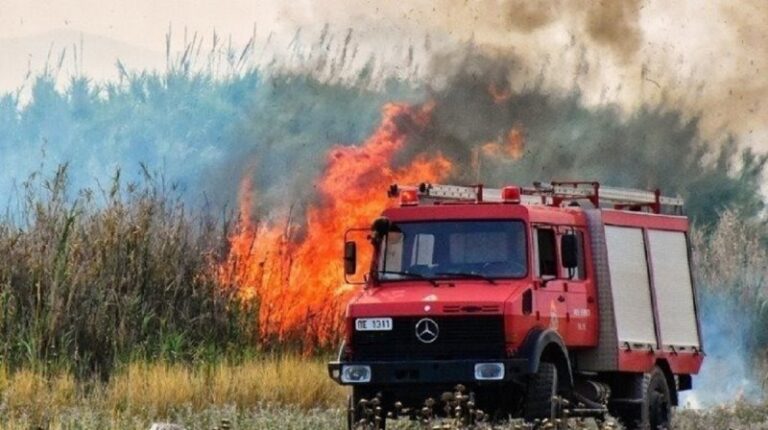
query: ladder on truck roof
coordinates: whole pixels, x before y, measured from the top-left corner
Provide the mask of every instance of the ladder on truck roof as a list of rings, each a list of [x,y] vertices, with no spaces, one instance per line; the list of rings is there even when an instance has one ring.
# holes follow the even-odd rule
[[[534,182],[532,187],[485,188],[482,184],[471,186],[463,186],[422,183],[415,187],[400,187],[396,184],[391,186],[388,192],[389,197],[399,196],[401,191],[408,190],[415,191],[418,197],[439,201],[506,202],[505,192],[513,188],[519,190],[512,195],[517,195],[520,203],[546,205],[558,207],[567,202],[575,202],[579,200],[588,200],[597,208],[601,208],[601,202],[610,203],[615,209],[639,211],[645,208],[656,214],[662,213],[662,208],[668,208],[670,213],[683,214],[684,199],[677,197],[662,196],[658,189],[652,191],[644,190],[602,186],[597,182],[554,182],[548,183]]]

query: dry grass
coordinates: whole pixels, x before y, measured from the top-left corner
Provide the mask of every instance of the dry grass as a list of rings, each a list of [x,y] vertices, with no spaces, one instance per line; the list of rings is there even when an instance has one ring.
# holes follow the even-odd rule
[[[117,374],[107,386],[104,399],[106,409],[136,413],[151,411],[163,415],[186,406],[199,411],[210,406],[221,406],[232,404],[247,408],[263,404],[292,405],[305,409],[340,406],[345,391],[328,378],[324,362],[303,359],[291,356],[284,356],[234,365],[224,364],[196,367],[163,363],[152,364],[140,363],[132,364]]]
[[[6,409],[24,411],[28,413],[50,409],[58,409],[71,406],[76,399],[76,384],[71,374],[59,374],[52,377],[47,377],[41,374],[27,370],[22,370],[8,377],[8,373],[4,370],[3,390]]]
[[[330,409],[342,407],[346,391],[327,377],[324,361],[289,356],[248,360],[242,363],[194,366],[164,363],[133,363],[120,368],[106,384],[96,380],[78,383],[70,373],[62,372],[51,375],[25,370],[10,373],[6,370],[0,371],[0,389],[2,393],[2,407],[0,411],[0,421],[16,420],[46,427],[65,418],[74,410],[91,410],[119,421],[130,420],[150,421],[176,417],[180,414],[199,413],[212,408],[223,409],[233,405],[239,410],[286,407],[308,411],[314,408]]]

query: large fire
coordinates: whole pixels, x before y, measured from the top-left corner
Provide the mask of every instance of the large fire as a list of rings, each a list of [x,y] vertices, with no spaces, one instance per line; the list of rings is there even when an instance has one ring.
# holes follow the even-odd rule
[[[258,304],[261,337],[265,340],[298,340],[306,346],[329,345],[339,337],[344,304],[355,290],[345,286],[342,277],[343,234],[350,227],[367,226],[389,204],[385,189],[392,183],[436,182],[447,177],[453,165],[440,154],[418,156],[402,167],[392,167],[392,159],[404,147],[408,133],[424,129],[429,123],[434,105],[430,104],[415,107],[399,104],[391,104],[384,107],[382,121],[376,132],[360,146],[336,146],[329,151],[325,172],[315,185],[317,199],[307,210],[304,222],[305,234],[299,239],[293,239],[295,227],[289,220],[264,222],[259,223],[252,219],[250,208],[256,195],[249,179],[243,180],[240,197],[240,225],[231,239],[231,249],[228,259],[220,268],[220,277],[224,283],[235,288],[242,299]]]
[[[488,142],[480,147],[482,154],[488,157],[494,157],[505,156],[514,160],[519,160],[523,156],[525,148],[524,134],[519,127],[513,127],[502,136],[501,136],[494,142]]]

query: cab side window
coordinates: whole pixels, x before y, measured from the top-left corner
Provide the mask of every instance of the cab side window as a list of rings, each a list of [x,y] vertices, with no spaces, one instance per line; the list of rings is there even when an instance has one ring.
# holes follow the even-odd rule
[[[535,231],[535,239],[537,263],[536,272],[539,277],[546,276],[557,276],[557,264],[556,237],[554,230],[546,228],[537,228]]]

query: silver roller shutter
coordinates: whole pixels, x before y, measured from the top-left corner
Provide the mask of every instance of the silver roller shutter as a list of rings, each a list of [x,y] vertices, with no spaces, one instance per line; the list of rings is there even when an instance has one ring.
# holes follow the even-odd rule
[[[686,238],[683,232],[648,230],[655,293],[657,304],[661,339],[664,346],[691,347],[699,348],[699,339],[696,319],[692,284],[690,273]]]
[[[655,332],[653,312],[649,279],[643,232],[640,228],[605,226],[610,277],[613,293],[613,301],[616,321],[618,340],[622,343],[653,345],[657,344]]]

